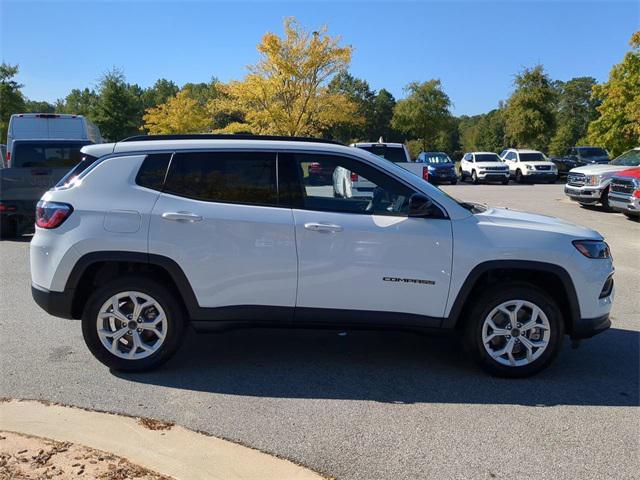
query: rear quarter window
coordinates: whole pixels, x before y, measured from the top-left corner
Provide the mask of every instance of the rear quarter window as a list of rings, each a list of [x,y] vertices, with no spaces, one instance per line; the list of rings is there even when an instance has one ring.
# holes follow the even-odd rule
[[[153,154],[147,155],[138,172],[135,180],[137,185],[159,191],[163,188],[168,167],[171,157],[171,153],[164,153],[160,154]]]

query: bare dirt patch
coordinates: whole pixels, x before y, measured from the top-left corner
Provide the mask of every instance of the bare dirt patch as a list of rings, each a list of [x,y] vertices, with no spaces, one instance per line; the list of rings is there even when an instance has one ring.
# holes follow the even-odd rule
[[[19,480],[74,479],[82,478],[104,480],[126,480],[130,479],[145,480],[171,480],[170,477],[158,474],[140,466],[133,464],[124,458],[68,442],[59,442],[43,438],[9,432],[0,432],[0,480]]]

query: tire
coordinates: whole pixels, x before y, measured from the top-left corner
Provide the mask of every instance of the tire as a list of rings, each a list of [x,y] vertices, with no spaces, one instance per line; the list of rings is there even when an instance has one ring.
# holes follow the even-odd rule
[[[519,378],[531,376],[546,368],[553,360],[561,348],[564,331],[564,322],[560,311],[556,303],[546,292],[531,284],[524,283],[508,284],[504,283],[491,287],[477,295],[478,300],[471,310],[466,322],[464,336],[466,347],[476,362],[491,375],[510,378]],[[517,327],[511,329],[507,328],[512,320],[497,308],[513,301],[513,310],[517,301],[523,301],[523,305],[519,310],[518,320],[522,321],[524,327],[530,320],[534,305],[541,311],[536,320],[536,326],[520,334]],[[501,331],[509,332],[509,336],[497,334],[485,345],[482,338],[489,338],[495,331],[486,323],[489,317],[497,327],[504,327]],[[489,353],[489,349],[496,353],[507,347],[510,341],[512,350],[511,359],[508,352],[494,358]],[[533,342],[544,346],[527,348],[524,338],[529,342]],[[526,354],[529,349],[532,353],[529,359]]]
[[[610,206],[608,199],[609,191],[609,187],[607,187],[603,192],[600,199],[600,203],[602,204],[603,211],[604,210],[608,212],[614,211],[613,210]]]
[[[456,179],[452,179],[454,180],[451,180],[450,184],[452,185],[456,185],[458,180]]]
[[[522,172],[518,169],[515,174],[515,181],[518,183],[523,183],[523,177]]]
[[[471,175],[472,183],[476,185],[479,183],[479,182],[476,171],[474,170],[473,170]]]
[[[632,213],[631,213],[624,211],[626,212],[623,212],[625,216],[629,219],[637,222],[640,221],[640,215]]]
[[[13,219],[2,219],[0,222],[0,238],[6,239],[13,238],[17,237],[17,220]]]
[[[509,178],[506,178],[501,181],[502,185],[507,185],[509,182]]]
[[[93,292],[86,303],[82,318],[82,330],[85,343],[93,355],[102,363],[111,369],[121,371],[142,371],[156,368],[168,360],[180,346],[185,331],[185,318],[182,308],[172,292],[144,275],[129,275],[112,281]],[[143,325],[152,326],[151,320],[158,320],[164,311],[164,321],[159,324],[156,331],[163,335],[163,339],[153,331],[139,328],[133,329],[134,322],[128,326],[114,316],[109,316],[109,311],[114,312],[110,301],[116,294],[122,294],[119,303],[118,312],[126,321],[125,312],[130,311],[133,304],[132,297],[123,293],[135,293],[138,304],[143,304],[151,299],[155,304],[142,310],[141,315],[147,315]],[[143,346],[155,348],[150,352],[141,345],[133,353],[141,358],[121,358],[131,351],[130,342],[134,341],[133,335],[137,335],[141,342],[147,341]],[[105,311],[107,305],[104,321],[102,331],[108,331],[109,335],[101,337],[98,333],[98,314]],[[108,350],[103,341],[108,343],[111,336],[110,346],[116,343],[115,349],[120,353],[120,357]],[[114,341],[114,334],[128,329],[128,331],[121,335]]]

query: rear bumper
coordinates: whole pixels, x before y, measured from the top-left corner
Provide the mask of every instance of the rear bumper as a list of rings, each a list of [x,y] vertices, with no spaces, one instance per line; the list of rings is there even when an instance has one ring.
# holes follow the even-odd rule
[[[32,283],[31,289],[33,298],[38,306],[51,315],[62,318],[71,319],[73,318],[72,312],[73,292],[71,289],[63,292],[54,292],[36,285]]]
[[[606,330],[611,327],[611,322],[609,317],[609,313],[608,313],[599,317],[586,319],[581,319],[573,326],[573,330],[571,334],[571,339],[577,340],[590,338]]]

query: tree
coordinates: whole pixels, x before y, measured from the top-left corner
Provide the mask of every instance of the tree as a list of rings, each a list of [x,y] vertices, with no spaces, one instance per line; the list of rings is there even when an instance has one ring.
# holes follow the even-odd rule
[[[137,88],[126,83],[124,75],[120,70],[114,69],[103,75],[98,86],[98,98],[94,110],[93,118],[99,127],[103,136],[113,141],[117,141],[132,135],[139,133],[143,114],[142,104]]]
[[[526,147],[545,151],[555,128],[555,92],[548,76],[540,64],[531,69],[524,69],[521,73],[516,75],[514,83],[515,90],[507,102],[505,131],[507,139],[513,147]]]
[[[387,141],[401,141],[401,134],[392,128],[391,123],[394,109],[396,104],[396,100],[390,92],[383,88],[378,91],[373,100],[373,107],[369,117],[367,118],[365,130],[365,139],[374,140],[381,136]]]
[[[366,121],[355,124],[350,118],[345,122],[336,123],[330,127],[326,133],[331,138],[336,139],[347,143],[358,140],[371,140],[371,138],[367,138],[368,126],[364,124],[371,120],[373,116],[375,94],[370,88],[368,83],[364,80],[354,77],[345,70],[335,75],[328,85],[328,91],[333,94],[343,94],[356,105],[356,115]]]
[[[48,103],[50,102],[42,101],[28,100],[28,98],[25,102],[25,112],[30,113],[55,113],[55,105]]]
[[[18,65],[10,65],[3,62],[0,66],[0,135],[1,143],[6,143],[6,138],[9,120],[12,114],[26,111],[24,98],[20,90],[23,86],[14,80],[19,70]]]
[[[475,150],[496,152],[500,152],[505,146],[505,117],[503,109],[495,109],[482,116],[478,124]]]
[[[576,145],[580,139],[586,136],[588,124],[598,116],[596,109],[599,103],[592,95],[592,90],[597,81],[591,77],[576,77],[566,82],[558,81],[554,83],[557,93],[556,131],[550,141],[549,152],[554,155],[560,155],[566,153],[567,149]]]
[[[334,76],[347,68],[351,57],[351,47],[339,45],[339,38],[328,36],[326,26],[315,32],[307,32],[292,18],[286,18],[285,23],[285,34],[283,38],[271,33],[266,33],[257,48],[262,58],[257,64],[249,67],[249,74],[241,81],[228,84],[229,102],[215,102],[213,107],[243,112],[247,129],[256,133],[292,135],[318,135],[333,124],[361,121],[357,115],[357,105],[342,93],[329,92],[328,84]]]
[[[162,78],[156,81],[153,86],[144,90],[141,95],[142,100],[145,110],[163,104],[176,95],[180,90],[178,86],[172,81]]]
[[[640,30],[632,35],[630,43],[632,49],[625,56],[621,63],[614,66],[611,71],[607,82],[593,87],[593,98],[602,103],[596,108],[600,116],[589,124],[588,131],[588,141],[593,144],[606,147],[612,155],[616,156],[625,151],[640,144]]]
[[[147,110],[144,116],[144,128],[152,134],[199,133],[209,129],[210,119],[205,109],[189,96],[187,91],[182,90],[166,102]]]
[[[83,115],[92,119],[93,119],[94,110],[98,100],[98,94],[93,90],[86,88],[82,90],[78,89],[72,89],[70,93],[66,96],[64,100],[59,100],[56,104],[56,112]]]
[[[410,83],[405,89],[409,94],[406,98],[398,101],[395,107],[391,124],[396,129],[414,139],[421,138],[423,151],[434,147],[438,142],[438,136],[447,131],[451,126],[450,100],[442,88],[440,80],[433,79],[423,83],[415,82]]]

